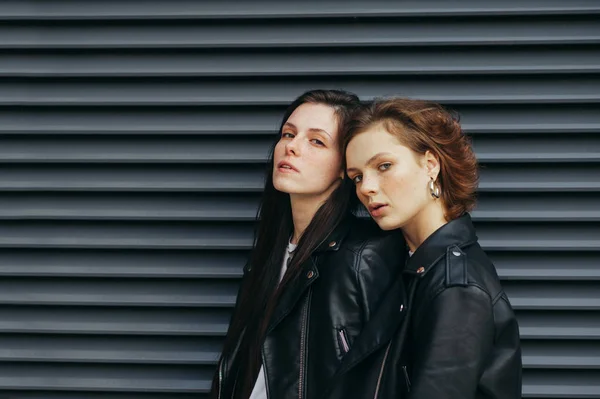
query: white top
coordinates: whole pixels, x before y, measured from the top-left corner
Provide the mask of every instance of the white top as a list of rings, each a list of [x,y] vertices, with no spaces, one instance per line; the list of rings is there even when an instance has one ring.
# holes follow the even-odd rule
[[[263,366],[261,366],[255,385],[249,399],[267,399],[266,386],[266,378],[264,374],[264,370]],[[285,253],[282,266],[279,280],[281,281],[287,269],[288,258],[289,260],[292,253],[296,248],[297,244],[288,243],[287,249]]]

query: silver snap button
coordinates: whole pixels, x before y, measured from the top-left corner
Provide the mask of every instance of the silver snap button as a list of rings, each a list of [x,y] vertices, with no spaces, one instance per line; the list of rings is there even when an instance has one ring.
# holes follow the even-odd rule
[[[330,242],[329,245],[328,243],[329,247],[333,247],[338,243],[335,241]]]
[[[461,255],[460,252],[454,251],[452,252],[454,256],[458,256],[457,257]]]
[[[404,307],[403,303],[400,307],[400,312],[403,312],[404,308]]]
[[[314,272],[313,271],[309,271],[307,274],[307,278],[311,279],[314,275]]]

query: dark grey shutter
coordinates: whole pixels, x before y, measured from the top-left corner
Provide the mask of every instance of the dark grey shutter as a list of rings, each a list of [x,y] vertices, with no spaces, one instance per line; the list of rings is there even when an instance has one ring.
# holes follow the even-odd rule
[[[285,105],[306,89],[342,87],[366,97],[395,94],[433,99],[460,110],[483,165],[479,207],[474,213],[481,241],[493,257],[519,317],[523,339],[525,398],[600,398],[600,51],[599,1],[338,1],[138,1],[12,0],[0,4],[0,397],[38,399],[104,398],[175,399],[205,397],[226,327],[242,266],[251,242],[252,220],[261,188],[266,150]]]

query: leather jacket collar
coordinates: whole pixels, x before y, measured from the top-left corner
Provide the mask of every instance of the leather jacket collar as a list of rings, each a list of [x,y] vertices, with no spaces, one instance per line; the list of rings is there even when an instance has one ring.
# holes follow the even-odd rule
[[[333,231],[317,248],[314,252],[317,253],[331,251],[337,251],[340,247],[341,244],[348,234],[350,230],[351,222],[355,217],[351,216],[350,217],[346,217],[337,225]]]
[[[410,274],[424,276],[446,253],[449,246],[456,246],[462,248],[471,244],[477,241],[477,237],[475,231],[470,215],[466,213],[462,216],[445,224],[428,237],[417,249],[413,255],[409,258],[406,266],[404,272]]]
[[[301,271],[299,277],[290,284],[282,294],[278,304],[274,311],[267,329],[268,334],[288,315],[309,286],[319,278],[319,271],[313,255],[301,265]],[[313,254],[317,254],[330,251],[337,251],[344,240],[350,231],[351,223],[353,219],[350,217],[345,217],[332,232],[317,248]]]

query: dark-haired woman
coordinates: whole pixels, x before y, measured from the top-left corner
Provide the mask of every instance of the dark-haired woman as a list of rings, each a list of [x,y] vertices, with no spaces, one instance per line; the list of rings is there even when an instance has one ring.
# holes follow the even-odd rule
[[[223,399],[310,399],[322,397],[343,360],[353,353],[354,360],[366,357],[373,347],[381,344],[377,341],[362,342],[358,337],[375,310],[379,310],[383,293],[391,293],[400,299],[403,292],[399,273],[404,262],[404,246],[401,235],[385,234],[373,223],[358,220],[351,215],[354,186],[344,175],[341,132],[358,104],[357,96],[341,91],[317,90],[303,94],[288,107],[269,161],[264,193],[260,207],[254,247],[246,268],[212,388],[213,397]]]
[[[410,256],[403,271],[407,289],[407,299],[397,317],[404,320],[400,328],[387,323],[370,323],[364,328],[385,334],[390,328],[395,330],[394,338],[368,360],[340,374],[328,393],[330,398],[491,399],[521,399],[521,360],[518,325],[508,299],[502,288],[494,266],[480,245],[468,212],[474,207],[478,176],[477,162],[468,139],[464,135],[458,120],[438,104],[416,100],[397,98],[377,101],[358,112],[349,125],[346,150],[347,172],[356,185],[356,194],[382,230],[401,229],[408,246]],[[364,372],[377,369],[377,384],[365,385]]]

